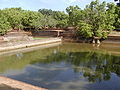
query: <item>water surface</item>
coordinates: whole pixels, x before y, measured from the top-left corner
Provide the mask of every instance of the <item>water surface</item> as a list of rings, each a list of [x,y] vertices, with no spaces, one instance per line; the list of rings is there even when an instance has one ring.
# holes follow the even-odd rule
[[[54,90],[58,89],[61,90],[81,90],[79,89],[86,90],[119,90],[120,88],[120,45],[118,44],[111,44],[113,45],[107,44],[103,44],[99,46],[97,45],[86,44],[72,43],[63,43],[63,44],[56,46],[42,49],[38,49],[33,51],[25,52],[20,52],[15,54],[5,55],[0,56],[0,74],[4,76],[5,76],[18,80],[31,84],[45,88],[51,89]]]

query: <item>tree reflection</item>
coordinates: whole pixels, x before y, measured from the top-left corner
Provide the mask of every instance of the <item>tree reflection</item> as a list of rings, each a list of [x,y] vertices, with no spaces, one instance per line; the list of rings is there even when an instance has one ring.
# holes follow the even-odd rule
[[[95,82],[100,81],[98,82],[105,80],[110,80],[112,72],[113,73],[114,73],[119,76],[120,76],[120,57],[118,56],[113,56],[109,54],[104,54],[99,52],[95,52],[91,51],[92,52],[72,52],[66,53],[58,52],[54,54],[53,52],[52,54],[46,57],[48,58],[44,61],[42,62],[47,63],[58,62],[65,61],[63,62],[68,63],[74,66],[74,68],[73,66],[74,72],[82,72],[84,77],[85,77],[91,82]]]
[[[5,72],[9,70],[22,69],[26,67],[27,65],[32,64],[40,63],[40,64],[44,63],[45,64],[53,63],[54,64],[58,63],[58,64],[62,62],[66,64],[69,64],[73,69],[75,73],[83,73],[81,74],[91,82],[99,82],[105,80],[110,80],[111,76],[113,73],[120,77],[120,56],[114,56],[110,54],[105,54],[105,52],[97,51],[88,50],[84,50],[82,51],[81,49],[77,51],[78,50],[66,50],[62,48],[62,50],[59,50],[55,48],[51,48],[49,49],[39,50],[37,51],[25,53],[22,54],[5,57],[1,57],[0,66],[0,73],[1,73]]]

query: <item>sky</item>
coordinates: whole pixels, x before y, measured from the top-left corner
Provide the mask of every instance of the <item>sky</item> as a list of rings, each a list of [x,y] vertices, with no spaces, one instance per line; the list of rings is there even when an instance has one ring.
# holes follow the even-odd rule
[[[81,8],[83,9],[84,7],[92,1],[94,0],[0,0],[0,9],[8,8],[15,7],[21,7],[23,9],[27,10],[38,11],[38,9],[43,9],[43,8],[55,10],[65,11],[66,8],[71,5],[75,5],[73,6],[77,5]],[[99,0],[100,2],[104,1],[109,2],[114,2],[114,0]]]

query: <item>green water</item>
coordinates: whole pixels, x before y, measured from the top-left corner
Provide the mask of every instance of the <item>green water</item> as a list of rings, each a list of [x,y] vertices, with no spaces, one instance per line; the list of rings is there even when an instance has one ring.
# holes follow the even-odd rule
[[[0,74],[4,76],[5,76],[18,80],[38,86],[54,90],[58,89],[63,90],[71,90],[69,89],[76,90],[81,90],[79,89],[86,90],[119,90],[120,88],[120,44],[103,44],[99,46],[97,45],[86,44],[72,43],[64,43],[53,47],[45,48],[34,50],[27,52],[21,51],[23,52],[18,52],[15,54],[5,55],[1,55],[0,58]]]

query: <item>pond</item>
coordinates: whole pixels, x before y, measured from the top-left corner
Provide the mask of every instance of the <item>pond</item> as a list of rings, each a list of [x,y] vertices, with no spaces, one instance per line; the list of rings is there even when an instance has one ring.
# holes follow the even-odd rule
[[[19,52],[15,54],[5,55],[1,55],[0,58],[0,75],[6,76],[14,79],[18,80],[37,86],[54,90],[56,89],[63,90],[119,90],[120,88],[120,44],[101,44],[100,46],[96,45],[89,44],[71,43],[64,43],[59,45],[51,47],[34,50],[26,52]]]

